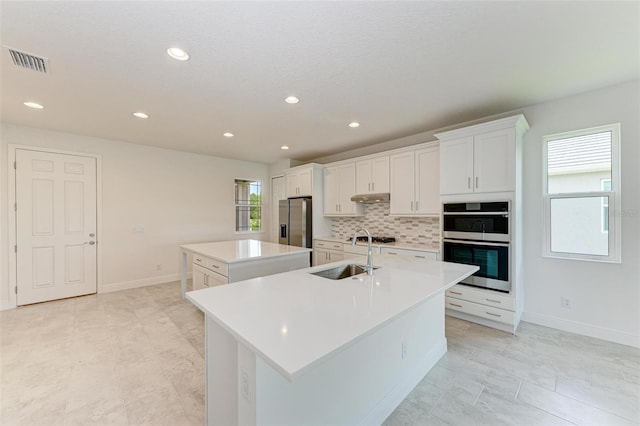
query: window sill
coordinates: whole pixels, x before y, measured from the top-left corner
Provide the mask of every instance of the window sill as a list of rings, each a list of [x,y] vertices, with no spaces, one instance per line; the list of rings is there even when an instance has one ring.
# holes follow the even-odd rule
[[[622,263],[621,259],[608,257],[606,258],[589,257],[585,256],[586,257],[568,255],[554,254],[545,253],[541,255],[543,258],[563,260],[576,261],[581,261],[601,263],[621,264]]]

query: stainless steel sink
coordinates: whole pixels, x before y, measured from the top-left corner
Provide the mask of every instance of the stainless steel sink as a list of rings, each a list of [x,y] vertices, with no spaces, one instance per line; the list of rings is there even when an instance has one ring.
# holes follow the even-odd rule
[[[364,273],[366,273],[366,267],[361,265],[355,264],[347,264],[345,265],[341,265],[331,268],[311,273],[313,275],[319,276],[325,278],[334,280],[338,280],[350,277]],[[376,266],[372,269],[378,269]]]

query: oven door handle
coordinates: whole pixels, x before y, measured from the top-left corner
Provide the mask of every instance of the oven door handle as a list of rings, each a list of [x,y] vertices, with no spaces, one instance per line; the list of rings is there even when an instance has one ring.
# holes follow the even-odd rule
[[[508,211],[503,211],[501,212],[445,212],[441,213],[444,215],[448,215],[457,216],[455,215],[464,216],[501,216],[506,217],[510,216]]]
[[[487,242],[483,241],[476,241],[460,240],[448,239],[444,239],[443,242],[446,243],[453,243],[467,245],[491,246],[502,247],[509,247],[510,243]]]

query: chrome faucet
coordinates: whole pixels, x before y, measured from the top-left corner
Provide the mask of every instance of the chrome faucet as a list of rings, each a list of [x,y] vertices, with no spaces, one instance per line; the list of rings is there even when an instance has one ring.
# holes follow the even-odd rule
[[[373,263],[372,242],[372,238],[371,234],[368,229],[364,228],[360,228],[354,232],[352,240],[352,245],[355,245],[357,241],[357,236],[359,232],[363,231],[366,233],[368,240],[368,247],[367,260],[366,271],[369,276],[373,275]]]

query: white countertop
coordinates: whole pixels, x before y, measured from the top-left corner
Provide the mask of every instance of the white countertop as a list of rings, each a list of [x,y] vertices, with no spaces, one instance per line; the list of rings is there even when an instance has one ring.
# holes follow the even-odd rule
[[[339,280],[329,280],[308,273],[351,262],[345,261],[253,279],[224,286],[219,286],[187,293],[187,298],[235,337],[254,351],[287,379],[291,380],[417,305],[450,287],[479,269],[473,266],[435,261],[417,261],[411,258],[377,254],[374,265],[380,266],[371,277],[365,275]]]
[[[311,252],[313,249],[294,246],[284,245],[248,239],[249,240],[238,240],[202,243],[181,245],[180,248],[184,251],[190,252],[228,263],[240,262],[258,258],[263,258],[288,255],[307,252]]]

